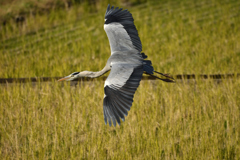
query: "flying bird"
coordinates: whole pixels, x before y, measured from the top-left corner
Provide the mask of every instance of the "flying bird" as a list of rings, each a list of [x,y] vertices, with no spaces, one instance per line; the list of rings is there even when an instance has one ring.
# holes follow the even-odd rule
[[[62,80],[70,81],[76,79],[80,77],[86,77],[95,78],[100,76],[104,74],[110,70],[110,73],[104,84],[104,91],[105,93],[103,103],[103,108],[104,118],[105,124],[109,123],[110,127],[112,124],[116,127],[116,121],[120,126],[120,119],[125,122],[125,116],[127,116],[133,102],[133,98],[136,91],[142,78],[143,73],[147,74],[154,77],[167,82],[174,82],[173,78],[167,74],[160,73],[155,71],[150,60],[146,60],[147,56],[142,52],[142,45],[139,37],[138,32],[134,24],[134,20],[131,13],[127,10],[120,8],[112,6],[108,5],[105,15],[104,29],[106,33],[109,40],[111,51],[111,55],[107,61],[106,65],[101,71],[95,72],[89,71],[75,72],[57,81],[64,81]],[[156,75],[161,75],[162,78]]]

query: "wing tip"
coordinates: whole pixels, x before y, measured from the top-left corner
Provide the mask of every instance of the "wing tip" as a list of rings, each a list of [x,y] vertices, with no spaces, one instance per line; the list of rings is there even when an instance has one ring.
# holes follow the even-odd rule
[[[119,127],[121,124],[122,123],[117,121],[117,123],[116,123],[116,119],[110,119],[110,121],[108,121],[110,128],[112,125],[112,123],[115,128],[117,124],[118,122]],[[123,122],[126,120],[121,118]],[[105,122],[105,125],[107,125],[107,122]]]
[[[112,5],[108,4],[107,9],[105,15],[110,11],[111,6]]]
[[[108,4],[107,9],[108,12],[110,8],[110,4]]]

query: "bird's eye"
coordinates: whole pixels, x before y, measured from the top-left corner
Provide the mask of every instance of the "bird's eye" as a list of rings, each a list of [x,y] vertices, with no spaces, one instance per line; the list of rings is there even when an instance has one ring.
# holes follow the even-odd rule
[[[74,76],[78,74],[80,72],[76,72],[72,73],[72,76]]]

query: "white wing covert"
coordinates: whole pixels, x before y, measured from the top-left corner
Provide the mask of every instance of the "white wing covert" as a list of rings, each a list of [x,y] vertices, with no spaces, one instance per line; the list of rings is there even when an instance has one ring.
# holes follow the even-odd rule
[[[136,49],[139,53],[142,51],[142,45],[136,28],[134,24],[134,20],[131,13],[127,10],[122,10],[122,8],[119,9],[118,7],[114,9],[113,5],[110,9],[110,5],[109,4],[106,12],[105,15],[105,21],[104,28],[109,40],[112,55],[115,51],[123,51]]]

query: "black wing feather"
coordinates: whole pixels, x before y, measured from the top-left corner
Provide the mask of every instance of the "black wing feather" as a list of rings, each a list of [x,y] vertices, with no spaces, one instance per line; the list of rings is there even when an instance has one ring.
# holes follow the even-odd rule
[[[109,76],[107,80],[105,81],[108,81],[105,86],[104,88],[105,94],[103,105],[104,115],[105,124],[109,123],[110,127],[111,126],[112,122],[115,127],[116,125],[116,121],[120,126],[120,117],[124,122],[125,118],[124,116],[127,116],[133,102],[133,98],[137,88],[138,88],[143,72],[143,67],[142,65],[138,66],[135,66],[133,70],[128,68],[123,68],[123,66],[121,65],[113,65]],[[129,75],[129,77],[124,83],[122,86],[117,84],[115,79],[119,79],[123,80],[126,79],[118,76],[116,76],[119,70],[122,73],[126,73],[126,76]]]

